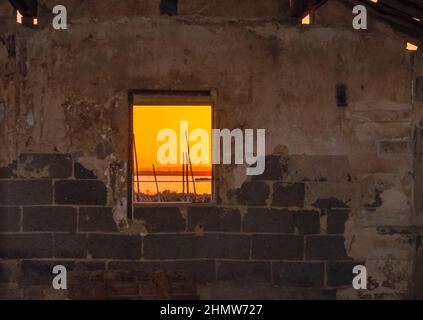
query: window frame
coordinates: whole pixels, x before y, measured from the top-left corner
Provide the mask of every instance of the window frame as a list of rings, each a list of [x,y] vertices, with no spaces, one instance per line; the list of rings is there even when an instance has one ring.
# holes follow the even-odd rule
[[[212,172],[211,181],[212,198],[210,202],[204,203],[168,202],[157,202],[135,203],[133,200],[133,168],[134,164],[133,157],[133,109],[134,105],[146,104],[151,105],[205,105],[210,105],[212,110],[211,123],[213,130],[216,124],[216,90],[210,90],[207,91],[203,90],[198,91],[192,90],[164,90],[142,89],[128,90],[128,135],[127,184],[128,191],[127,195],[128,213],[128,218],[133,219],[133,209],[137,207],[166,207],[215,206],[217,202],[217,197],[218,193],[216,181],[217,170],[216,165],[212,164],[211,168]]]

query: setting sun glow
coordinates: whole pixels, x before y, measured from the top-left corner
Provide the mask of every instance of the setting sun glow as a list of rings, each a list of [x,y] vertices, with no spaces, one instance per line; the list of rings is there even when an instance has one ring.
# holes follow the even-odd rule
[[[212,168],[211,160],[212,106],[164,105],[134,105],[133,110],[134,160],[134,192],[146,197],[158,197],[165,198],[165,194],[175,197],[174,193],[196,196],[206,195],[210,197],[212,188],[211,177]],[[180,140],[186,141],[186,135],[181,136],[180,123],[185,120],[188,124],[188,136],[193,129],[204,129],[210,138],[210,157],[207,164],[193,164],[184,166],[181,162],[174,164],[161,164],[158,159],[157,152],[164,142],[158,140],[158,135],[161,130],[166,129],[174,130],[178,136],[178,158],[181,151]],[[190,149],[197,141],[189,141]]]

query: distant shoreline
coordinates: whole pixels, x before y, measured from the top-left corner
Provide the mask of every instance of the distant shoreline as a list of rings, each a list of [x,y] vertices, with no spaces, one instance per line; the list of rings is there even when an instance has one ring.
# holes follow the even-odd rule
[[[180,176],[182,175],[182,171],[162,171],[156,170],[156,175],[159,176]],[[194,176],[212,176],[212,173],[209,171],[196,171],[194,168],[193,172]],[[153,171],[140,171],[135,175],[140,176],[154,176]],[[191,175],[191,171],[189,169],[189,175]]]

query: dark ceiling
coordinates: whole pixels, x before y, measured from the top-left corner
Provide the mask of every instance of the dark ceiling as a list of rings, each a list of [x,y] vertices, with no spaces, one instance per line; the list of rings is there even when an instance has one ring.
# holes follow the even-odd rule
[[[348,6],[352,6],[358,4],[364,4],[370,9],[370,13],[380,19],[388,23],[396,29],[412,37],[423,41],[423,0],[379,0],[375,3],[376,0],[337,0]],[[334,0],[291,0],[291,17],[301,18],[309,12],[314,10],[328,1],[336,1]],[[35,18],[37,15],[38,0],[9,0],[16,10],[19,10],[24,17]]]
[[[353,5],[362,4],[369,8],[370,13],[380,19],[383,20],[392,26],[397,30],[417,39],[423,40],[423,0],[370,0],[337,0],[352,8]],[[292,11],[291,15],[294,17],[299,17],[313,10],[328,1],[335,1],[333,0],[292,0]]]
[[[9,1],[15,9],[19,11],[24,17],[32,18],[36,18],[37,17],[38,5],[38,0],[9,0]]]

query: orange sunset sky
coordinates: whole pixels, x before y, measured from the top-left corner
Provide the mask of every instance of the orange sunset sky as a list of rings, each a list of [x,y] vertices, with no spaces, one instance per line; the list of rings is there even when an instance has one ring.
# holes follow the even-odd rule
[[[209,135],[211,144],[212,116],[212,106],[203,106],[141,105],[135,105],[133,108],[133,129],[135,140],[137,154],[138,166],[138,171],[151,171],[153,163],[158,171],[181,171],[181,165],[161,165],[157,159],[157,149],[166,142],[161,141],[157,141],[157,135],[160,130],[169,128],[175,130],[178,137],[178,163],[179,161],[179,147],[180,121],[188,121],[189,135],[190,131],[197,128],[201,128],[207,131]],[[193,165],[193,171],[211,172],[211,151],[210,153],[210,165]],[[189,141],[190,146],[197,143]],[[136,170],[134,163],[134,171]]]

